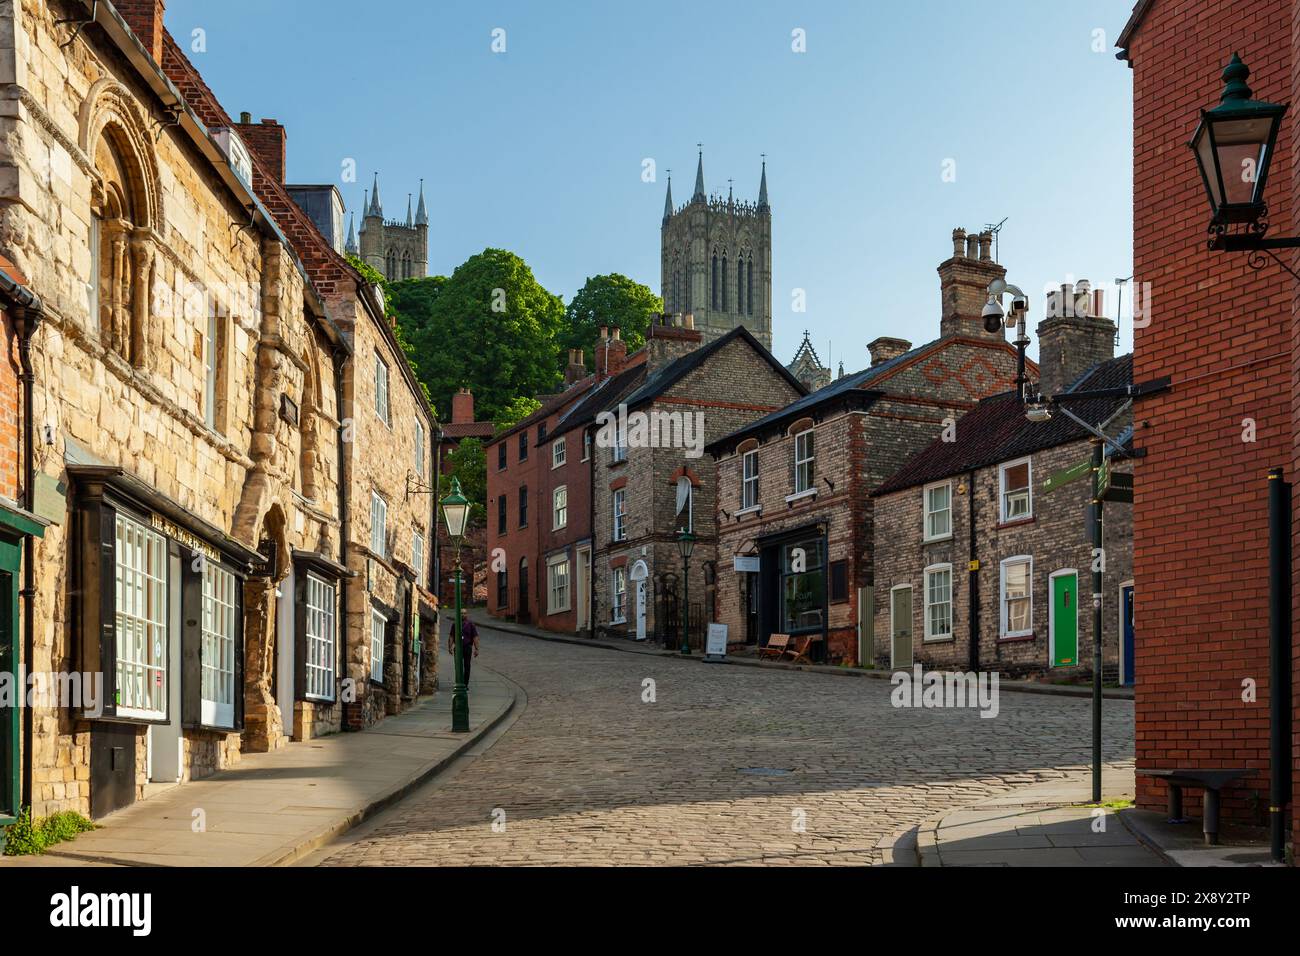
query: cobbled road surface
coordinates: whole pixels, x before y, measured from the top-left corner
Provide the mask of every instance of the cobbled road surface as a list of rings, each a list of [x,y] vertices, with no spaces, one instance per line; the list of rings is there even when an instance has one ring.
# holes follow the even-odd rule
[[[1001,692],[997,717],[981,719],[978,710],[893,708],[889,681],[736,666],[712,665],[544,641],[482,628],[479,666],[494,669],[526,689],[527,707],[496,743],[456,772],[452,781],[418,790],[324,859],[322,865],[429,865],[866,864],[882,862],[880,844],[936,814],[1015,787],[1051,780],[1090,761],[1090,702],[1088,698]],[[1105,761],[1132,764],[1133,703],[1108,699],[1104,706]],[[647,679],[653,681],[653,702],[647,701]]]

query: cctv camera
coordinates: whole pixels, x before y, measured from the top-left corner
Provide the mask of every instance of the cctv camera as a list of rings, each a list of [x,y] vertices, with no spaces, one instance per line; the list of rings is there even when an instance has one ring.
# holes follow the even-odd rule
[[[995,333],[1001,330],[1003,326],[1004,316],[1003,309],[994,296],[991,295],[982,312],[982,319],[985,330],[990,333]]]

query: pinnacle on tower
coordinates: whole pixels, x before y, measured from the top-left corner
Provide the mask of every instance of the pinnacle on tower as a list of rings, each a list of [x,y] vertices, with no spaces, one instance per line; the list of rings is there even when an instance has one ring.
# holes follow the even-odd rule
[[[363,214],[363,221],[359,231],[363,234],[366,230],[366,217],[368,216],[369,202],[368,198],[369,194],[368,190],[363,189],[363,202],[362,206]]]
[[[706,201],[706,197],[704,189],[704,179],[702,161],[702,146],[700,146],[694,192],[692,198],[692,202],[702,202]]]
[[[763,209],[768,208],[768,190],[766,176],[765,156],[762,165],[762,171],[758,201],[758,208]]]
[[[345,244],[345,252],[356,256],[359,252],[355,232],[355,213],[351,213],[350,218],[348,237]]]
[[[667,187],[664,210],[663,217],[665,221],[671,217],[673,210],[671,187],[671,173],[669,172],[667,179]]]
[[[378,183],[377,172],[374,175],[373,188],[369,206],[366,213],[367,216],[376,216],[382,218],[383,215]]]
[[[427,213],[423,187],[423,179],[421,179],[420,184],[418,204],[415,219],[415,226],[427,226],[429,221]]]
[[[408,228],[413,228],[412,201],[412,196],[408,192],[408,206],[405,226]]]

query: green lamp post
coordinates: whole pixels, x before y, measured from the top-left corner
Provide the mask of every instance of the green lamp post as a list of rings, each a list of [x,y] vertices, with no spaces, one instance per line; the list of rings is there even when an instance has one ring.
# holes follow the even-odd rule
[[[678,548],[683,560],[682,634],[680,648],[680,653],[685,656],[690,655],[689,636],[689,560],[692,554],[695,541],[695,536],[686,529],[682,529],[678,538]]]
[[[454,601],[455,613],[453,631],[455,682],[452,701],[452,732],[457,733],[469,731],[469,716],[468,691],[464,676],[461,592],[461,569],[460,552],[470,509],[469,501],[463,496],[458,479],[453,476],[449,494],[440,502],[449,537],[454,547],[455,597]]]

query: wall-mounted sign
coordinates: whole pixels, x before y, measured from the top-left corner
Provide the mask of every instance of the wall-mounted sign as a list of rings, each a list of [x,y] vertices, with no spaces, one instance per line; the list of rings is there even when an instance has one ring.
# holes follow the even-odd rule
[[[151,524],[154,529],[198,552],[214,562],[220,562],[220,556],[217,550],[193,534],[158,514],[151,514]]]
[[[760,568],[760,557],[756,555],[749,556],[745,555],[736,555],[732,557],[735,572],[759,572]]]

